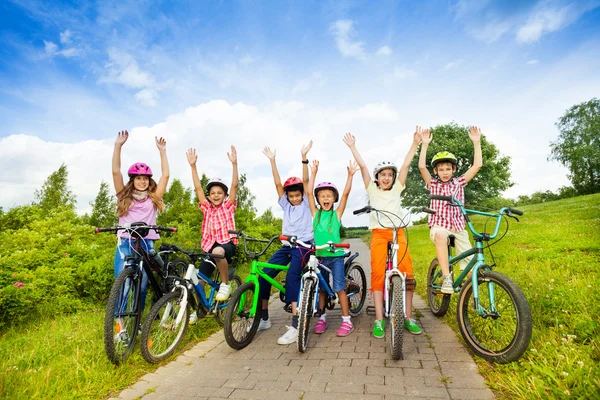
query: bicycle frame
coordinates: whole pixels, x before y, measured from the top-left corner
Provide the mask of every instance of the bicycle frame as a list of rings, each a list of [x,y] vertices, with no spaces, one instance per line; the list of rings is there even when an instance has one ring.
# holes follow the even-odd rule
[[[324,278],[321,272],[321,268],[328,272],[332,277],[332,272],[329,268],[318,262],[317,257],[313,254],[311,254],[306,265],[307,271],[302,276],[300,284],[299,293],[301,293],[306,279],[312,279],[316,282],[315,289],[315,293],[319,293],[322,287],[326,293],[333,301],[337,299],[336,295],[332,290],[330,285]],[[318,309],[318,296],[315,296],[315,300],[314,309]],[[302,304],[302,298],[300,295],[297,308],[301,308]]]
[[[393,229],[393,239],[391,245],[391,249],[388,250],[388,254],[384,284],[384,316],[388,318],[390,317],[390,308],[389,289],[393,275],[401,277],[402,281],[403,305],[403,311],[405,316],[406,314],[406,273],[399,271],[398,267],[397,252],[399,250],[399,246],[397,242],[397,229]],[[393,255],[390,261],[389,253]],[[379,213],[378,218],[379,220]]]

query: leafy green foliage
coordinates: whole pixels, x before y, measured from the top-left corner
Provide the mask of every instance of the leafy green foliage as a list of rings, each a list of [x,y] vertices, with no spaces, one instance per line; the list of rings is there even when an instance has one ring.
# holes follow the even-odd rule
[[[47,215],[62,207],[74,211],[76,202],[74,194],[68,189],[68,172],[65,164],[62,164],[60,168],[49,176],[40,190],[35,192],[36,204],[40,206],[44,214]]]
[[[103,181],[102,180],[99,191],[94,201],[89,204],[92,206],[92,212],[90,216],[89,223],[90,225],[98,227],[103,227],[115,225],[117,223],[118,219],[116,215],[116,199],[109,194],[109,184]]]

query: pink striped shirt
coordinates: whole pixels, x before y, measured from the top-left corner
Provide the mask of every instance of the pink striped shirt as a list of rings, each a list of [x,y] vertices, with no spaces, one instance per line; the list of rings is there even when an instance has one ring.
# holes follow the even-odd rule
[[[215,243],[226,244],[232,240],[232,235],[228,233],[228,230],[235,230],[235,223],[234,216],[236,209],[237,203],[226,199],[220,206],[216,207],[207,199],[198,205],[204,215],[202,226],[202,238],[201,247],[205,252],[209,252]],[[233,238],[233,243],[237,245],[237,239]]]
[[[465,219],[461,212],[459,207],[450,205],[450,203],[444,200],[439,200],[431,199],[430,207],[438,213],[428,216],[428,226],[431,227],[435,225],[458,232],[465,230]],[[448,182],[444,183],[432,177],[429,185],[425,185],[432,195],[452,196],[464,204],[464,188],[467,183],[463,174],[459,177],[450,179]]]

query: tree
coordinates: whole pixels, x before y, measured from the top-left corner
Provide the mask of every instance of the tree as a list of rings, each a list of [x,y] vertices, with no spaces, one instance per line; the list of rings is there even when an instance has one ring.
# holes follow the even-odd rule
[[[68,189],[68,173],[66,165],[62,164],[58,170],[54,172],[47,178],[40,191],[36,190],[35,194],[36,204],[40,206],[43,211],[46,215],[60,208],[66,208],[74,212],[76,200],[74,194]]]
[[[568,176],[576,191],[580,194],[590,194],[600,192],[600,100],[595,98],[591,100],[571,107],[558,121],[556,125],[560,132],[556,142],[551,142],[551,153],[548,159],[558,161],[568,168],[570,172]]]
[[[247,180],[246,174],[242,174],[239,178],[239,183],[236,200],[237,200],[237,207],[235,215],[236,228],[242,230],[247,230],[252,226],[256,216],[256,209],[254,206],[255,197],[245,185]]]
[[[465,200],[470,204],[476,204],[481,207],[487,207],[490,199],[498,198],[502,192],[514,184],[510,180],[510,157],[501,155],[495,145],[482,136],[481,142],[483,161],[483,166],[478,173],[465,188]],[[473,145],[468,136],[468,127],[453,123],[432,127],[433,140],[428,149],[427,164],[430,169],[430,159],[437,153],[441,151],[448,151],[454,154],[458,160],[458,165],[455,176],[459,176],[467,171],[473,161]],[[407,188],[403,194],[402,205],[408,208],[415,209],[429,205],[428,192],[425,186],[418,167],[418,160],[419,148],[416,155],[410,164],[408,176],[406,182]]]
[[[179,179],[174,179],[170,187],[164,194],[163,199],[165,206],[165,210],[159,215],[158,220],[159,224],[177,227],[183,223],[189,224],[193,226],[201,226],[203,217],[202,214],[196,205],[197,201],[192,203],[192,189],[184,187],[182,183]]]
[[[105,226],[111,226],[117,221],[116,212],[116,201],[114,197],[109,194],[109,184],[103,181],[102,180],[99,191],[94,201],[89,203],[92,207],[92,211],[89,222],[90,225],[98,227]]]

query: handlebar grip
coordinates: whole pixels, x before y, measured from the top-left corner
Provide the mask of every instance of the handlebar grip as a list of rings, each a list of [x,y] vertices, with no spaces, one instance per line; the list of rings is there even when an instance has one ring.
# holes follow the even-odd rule
[[[371,211],[371,207],[370,206],[366,206],[364,207],[353,211],[353,214],[356,215],[366,212],[370,212]]]
[[[113,226],[111,227],[105,227],[95,228],[95,233],[108,232],[113,232],[118,230],[118,227]]]
[[[170,227],[157,226],[153,229],[163,231],[177,232],[177,228],[171,227]]]
[[[238,236],[240,236],[242,233],[242,231],[238,230],[228,230],[228,233],[231,234]]]
[[[334,244],[334,247],[337,248],[350,248],[350,244],[348,243],[340,243],[338,244]]]
[[[453,200],[452,196],[433,195],[429,195],[430,199],[437,200],[443,200],[447,201],[451,203],[453,202]]]
[[[291,242],[289,243],[294,243],[297,241],[297,237],[294,235],[280,235],[279,238],[279,240],[284,241]]]
[[[523,211],[516,209],[510,208],[509,206],[508,210],[512,213],[520,216],[523,215]]]
[[[429,208],[427,207],[422,207],[421,211],[429,214],[433,214],[432,215],[437,213],[437,211]]]

